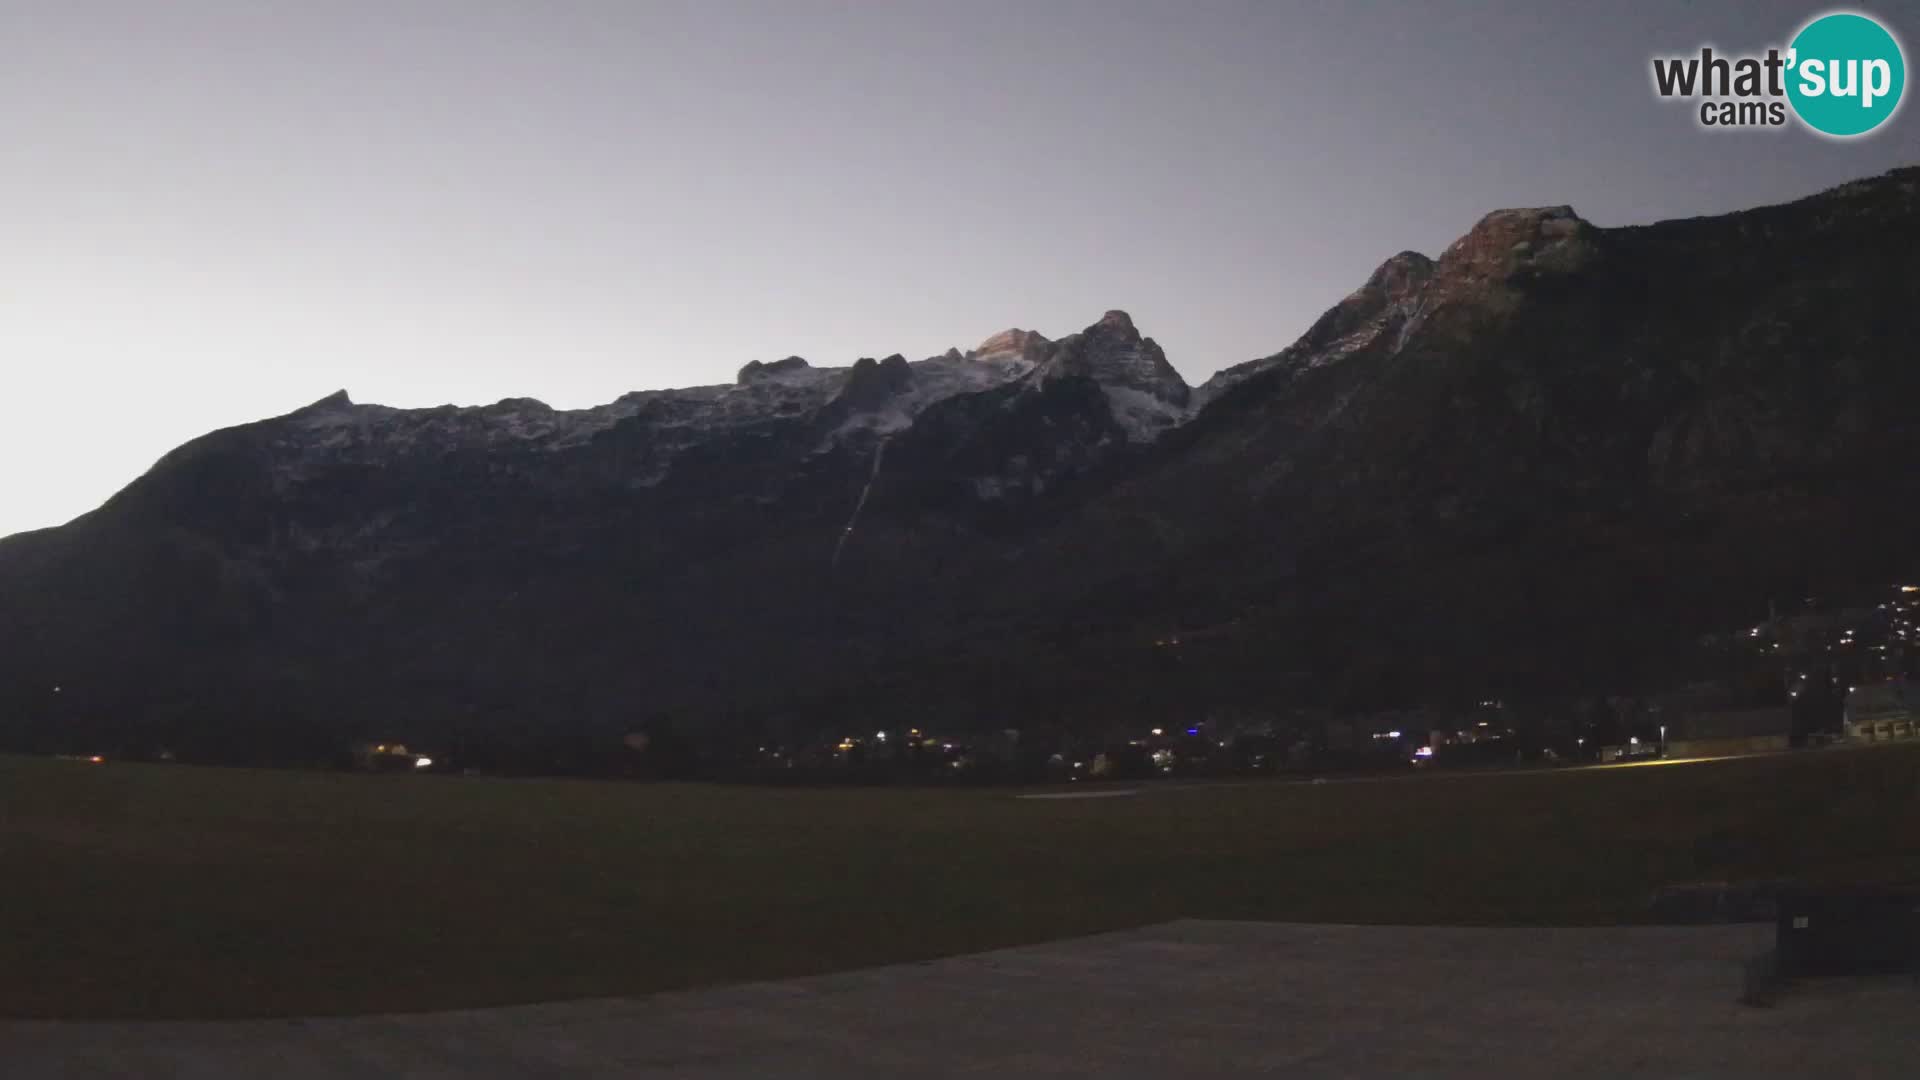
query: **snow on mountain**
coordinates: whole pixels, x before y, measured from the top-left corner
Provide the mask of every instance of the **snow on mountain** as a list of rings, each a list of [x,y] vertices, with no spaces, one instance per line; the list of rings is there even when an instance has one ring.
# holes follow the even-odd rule
[[[1189,418],[1192,391],[1151,338],[1142,338],[1127,312],[1112,309],[1088,329],[1062,340],[1046,360],[1038,368],[1035,377],[1041,383],[1069,376],[1088,376],[1106,392],[1112,412],[1132,443],[1151,442],[1161,434]]]
[[[479,762],[578,760],[598,737],[667,721],[690,738],[831,735],[859,714],[1054,727],[1212,696],[1222,702],[1289,701],[1360,711],[1503,691],[1547,702],[1683,679],[1703,633],[1794,582],[1824,595],[1909,578],[1920,515],[1912,402],[1920,397],[1907,320],[1920,290],[1920,169],[1783,206],[1620,229],[1592,229],[1561,208],[1493,213],[1439,259],[1396,255],[1290,347],[1187,391],[1122,315],[1056,341],[1018,330],[919,364],[895,357],[826,369],[793,359],[750,365],[728,385],[646,391],[573,412],[518,398],[478,408],[392,409],[333,396],[290,415],[202,436],[75,523],[0,542],[0,734],[13,748],[103,747],[226,763],[309,763],[376,729],[469,748]],[[1169,628],[1234,624],[1234,634],[1163,664],[1150,642]]]
[[[559,453],[581,447],[619,427],[641,435],[648,449],[631,481],[645,485],[662,480],[678,454],[696,445],[766,424],[816,424],[821,428],[818,450],[891,436],[911,427],[922,412],[938,403],[1027,381],[1036,387],[1071,374],[1089,377],[1106,393],[1112,413],[1131,442],[1146,443],[1189,417],[1191,392],[1151,338],[1143,338],[1125,312],[1113,311],[1091,326],[1056,342],[1035,331],[1015,328],[992,335],[964,354],[957,350],[911,363],[896,355],[879,362],[866,358],[849,367],[815,367],[797,356],[745,365],[731,384],[631,392],[603,406],[562,411],[530,398],[507,399],[488,406],[409,409],[354,403],[343,390],[287,416],[269,432],[269,445],[286,468],[331,464],[376,465],[415,455],[503,449]]]
[[[973,352],[963,355],[956,350],[904,366],[905,375],[877,401],[853,403],[846,419],[829,434],[827,444],[862,433],[875,436],[892,435],[910,426],[921,411],[933,404],[956,396],[984,392],[1025,377],[1035,366],[1018,345],[1009,348],[999,342],[1009,334],[1027,334],[1023,331],[1010,331],[993,337]],[[1046,342],[1036,333],[1030,337]]]

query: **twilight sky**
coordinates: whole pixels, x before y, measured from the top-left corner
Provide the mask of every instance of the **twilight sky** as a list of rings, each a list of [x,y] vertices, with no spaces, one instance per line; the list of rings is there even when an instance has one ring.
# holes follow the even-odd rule
[[[1607,226],[1775,203],[1920,158],[1912,105],[1874,137],[1840,144],[1791,129],[1703,132],[1685,105],[1654,99],[1650,56],[1781,44],[1823,6],[1750,0],[1612,5],[1589,0],[1437,3],[995,0],[733,3],[558,0],[0,1],[0,388],[0,534],[59,523],[98,504],[172,447],[205,431],[290,410],[344,386],[359,400],[415,407],[534,395],[560,408],[597,404],[632,389],[729,381],[742,363],[796,353],[824,366],[898,351],[918,359],[1016,325],[1059,336],[1125,307],[1189,380],[1285,346],[1387,256],[1409,247],[1435,255],[1490,208],[1562,203]],[[1916,62],[1920,1],[1878,0],[1858,8],[1889,22]]]

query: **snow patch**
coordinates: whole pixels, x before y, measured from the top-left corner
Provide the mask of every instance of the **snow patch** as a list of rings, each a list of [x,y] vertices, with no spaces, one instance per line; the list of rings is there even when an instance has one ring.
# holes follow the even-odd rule
[[[1151,442],[1169,429],[1183,423],[1191,414],[1187,408],[1168,401],[1150,392],[1125,386],[1104,386],[1103,390],[1114,418],[1126,434],[1128,441],[1135,443]]]
[[[916,417],[929,406],[953,397],[988,391],[1018,380],[1030,372],[1035,365],[1016,352],[965,357],[952,353],[908,364],[913,376],[906,389],[890,397],[882,407],[855,413],[829,435],[824,450],[855,434],[890,435],[910,427]]]
[[[853,368],[814,368],[798,358],[748,365],[734,383],[629,393],[605,405],[565,411],[530,398],[511,398],[487,406],[405,409],[353,403],[341,392],[281,418],[270,431],[280,482],[290,483],[312,469],[335,465],[384,465],[411,458],[436,458],[455,453],[567,453],[615,432],[634,442],[627,485],[641,488],[663,481],[680,455],[694,446],[783,421],[807,423],[843,396]],[[1012,330],[991,337],[971,354],[952,352],[908,364],[911,375],[895,392],[853,408],[825,435],[820,449],[892,436],[910,427],[927,408],[952,398],[987,392],[1037,377],[1062,366],[1062,347],[1034,331]],[[1114,416],[1129,442],[1148,442],[1191,416],[1188,389],[1150,339],[1142,339],[1124,314],[1110,313],[1083,334],[1066,369],[1090,375],[1103,387]],[[1004,489],[981,490],[982,498],[1004,497]]]

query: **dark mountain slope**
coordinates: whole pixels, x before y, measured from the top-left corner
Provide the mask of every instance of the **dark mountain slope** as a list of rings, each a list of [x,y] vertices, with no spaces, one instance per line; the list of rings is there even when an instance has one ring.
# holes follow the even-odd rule
[[[336,398],[183,446],[100,510],[69,525],[0,542],[0,736],[33,746],[85,739],[200,747],[241,757],[309,755],[356,733],[416,732],[441,738],[631,729],[664,718],[705,731],[846,724],[905,715],[984,727],[1170,714],[1213,704],[1376,704],[1651,687],[1683,677],[1698,632],[1763,613],[1769,599],[1886,578],[1913,566],[1920,525],[1913,313],[1920,304],[1920,170],[1904,170],[1785,206],[1640,228],[1597,230],[1563,208],[1493,213],[1437,260],[1400,254],[1289,349],[1188,390],[1123,314],[1057,342],[1009,331],[968,355],[814,370],[801,360],[750,366],[735,386],[643,393],[579,414],[516,400],[483,409],[389,410]]]

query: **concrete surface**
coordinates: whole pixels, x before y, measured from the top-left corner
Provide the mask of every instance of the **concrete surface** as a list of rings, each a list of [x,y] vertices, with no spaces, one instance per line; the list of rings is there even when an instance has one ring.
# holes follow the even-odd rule
[[[1304,1075],[1321,1076],[1912,1076],[1920,1064],[1920,988],[1910,979],[1812,981],[1788,988],[1771,1009],[1742,1007],[1743,963],[1770,944],[1770,927],[1752,926],[1549,929],[1397,928],[1184,922],[1091,938],[821,977],[613,1000],[407,1016],[195,1024],[84,1024],[0,1022],[0,1078],[89,1077],[265,1079],[494,1077],[987,1077]]]

